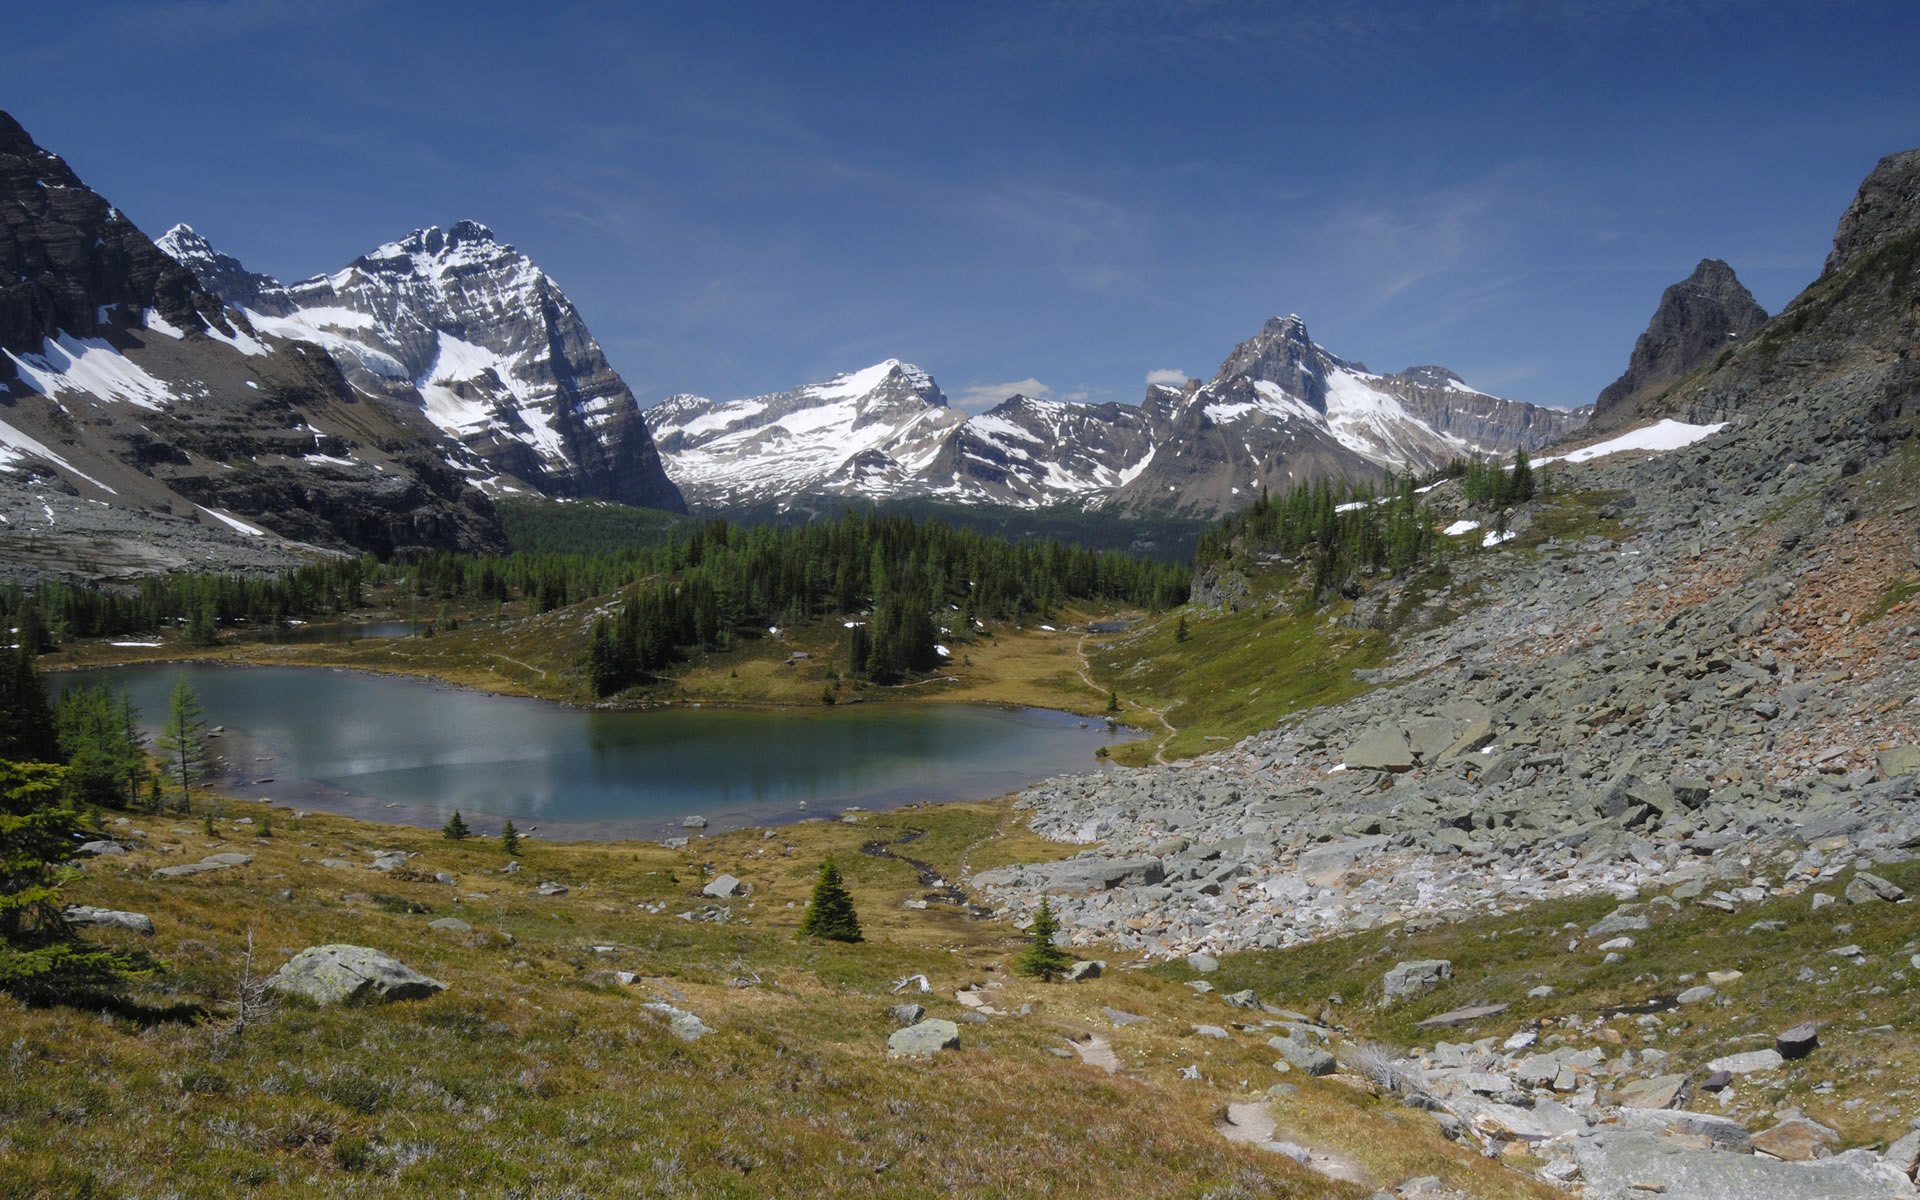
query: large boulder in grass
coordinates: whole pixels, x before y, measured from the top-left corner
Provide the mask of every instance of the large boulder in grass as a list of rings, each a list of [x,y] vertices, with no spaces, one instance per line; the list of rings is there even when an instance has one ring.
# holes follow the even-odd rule
[[[365,947],[342,944],[330,944],[304,949],[267,980],[267,986],[285,993],[303,996],[320,1005],[347,1004],[373,1004],[401,1000],[424,998],[446,989],[447,985],[414,971],[385,953]]]

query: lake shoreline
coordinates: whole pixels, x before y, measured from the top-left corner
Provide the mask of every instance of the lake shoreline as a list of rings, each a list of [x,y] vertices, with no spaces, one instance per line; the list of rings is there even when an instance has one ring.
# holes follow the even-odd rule
[[[507,820],[570,840],[662,840],[744,828],[789,825],[852,811],[886,811],[917,802],[973,801],[1017,791],[1045,778],[1115,768],[1096,748],[1139,740],[1145,731],[1046,708],[966,699],[930,704],[817,707],[686,702],[653,705],[644,722],[634,708],[589,707],[471,687],[432,674],[258,662],[203,656],[73,668],[134,694],[148,728],[160,724],[173,669],[187,668],[201,697],[222,764],[212,787],[237,799],[432,829],[458,809],[475,828]],[[224,686],[212,682],[232,670],[251,681]],[[681,828],[687,817],[705,818],[705,826]],[[423,704],[428,692],[447,701]]]

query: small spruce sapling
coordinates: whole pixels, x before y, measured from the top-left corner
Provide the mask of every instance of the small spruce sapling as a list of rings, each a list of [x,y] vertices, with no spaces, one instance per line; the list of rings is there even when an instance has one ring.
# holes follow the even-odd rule
[[[818,879],[802,919],[799,932],[802,937],[811,936],[845,942],[861,942],[863,937],[851,898],[832,859],[828,857],[823,861]]]
[[[1052,942],[1059,927],[1057,919],[1051,911],[1049,900],[1043,896],[1039,907],[1035,912],[1028,930],[1028,943],[1015,958],[1014,967],[1015,973],[1051,981],[1063,975],[1071,965],[1069,956]]]
[[[458,810],[454,810],[450,819],[443,827],[442,832],[445,839],[458,841],[471,837],[471,831]]]
[[[520,837],[511,820],[507,819],[504,823],[500,834],[501,846],[504,852],[510,855],[516,855],[520,853],[521,847]]]

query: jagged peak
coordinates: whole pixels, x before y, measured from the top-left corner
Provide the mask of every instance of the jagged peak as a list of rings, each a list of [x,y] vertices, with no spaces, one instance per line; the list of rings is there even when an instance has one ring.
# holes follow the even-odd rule
[[[156,245],[178,258],[178,251],[195,250],[210,254],[214,251],[211,243],[189,225],[183,222],[175,224],[155,240]]]
[[[476,261],[508,256],[522,262],[530,261],[510,244],[499,241],[490,227],[471,220],[462,220],[443,230],[438,225],[415,229],[402,238],[384,244],[348,265],[374,269],[390,269],[403,264],[415,273],[427,272],[451,261]]]

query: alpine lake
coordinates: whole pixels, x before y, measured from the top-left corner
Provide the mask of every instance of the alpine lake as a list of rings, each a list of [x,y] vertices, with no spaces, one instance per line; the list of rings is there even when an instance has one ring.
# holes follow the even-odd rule
[[[586,709],[462,689],[428,680],[339,669],[168,663],[58,673],[46,677],[50,694],[81,683],[105,683],[128,692],[150,734],[164,721],[175,680],[183,677],[197,694],[209,728],[214,784],[227,795],[375,820],[437,828],[457,809],[476,832],[493,833],[506,818],[546,839],[657,838],[691,832],[684,819],[703,817],[715,831],[835,816],[850,809],[887,809],[914,802],[981,799],[1016,790],[1053,775],[1101,770],[1098,747],[1142,737],[1137,731],[1049,710],[938,703],[863,704],[801,709],[666,707],[640,711]]]

